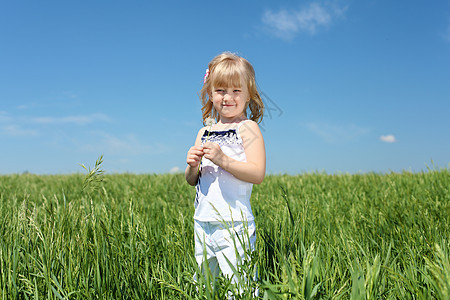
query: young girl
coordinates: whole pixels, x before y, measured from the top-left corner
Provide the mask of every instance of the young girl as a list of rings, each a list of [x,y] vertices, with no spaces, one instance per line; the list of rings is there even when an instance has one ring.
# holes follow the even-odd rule
[[[237,269],[242,258],[253,250],[256,238],[254,218],[250,204],[252,185],[261,183],[265,175],[266,162],[264,140],[258,125],[263,115],[264,105],[256,87],[254,67],[245,59],[232,53],[225,52],[215,57],[210,63],[204,79],[204,83],[201,93],[203,120],[204,124],[207,118],[212,117],[218,122],[214,125],[206,126],[199,130],[194,146],[190,148],[187,154],[187,166],[185,172],[186,179],[189,184],[196,187],[194,222],[195,240],[195,258],[201,268],[202,263],[207,262],[211,271],[216,275],[220,269],[224,275],[230,277],[235,284],[237,279],[233,274],[233,268]]]

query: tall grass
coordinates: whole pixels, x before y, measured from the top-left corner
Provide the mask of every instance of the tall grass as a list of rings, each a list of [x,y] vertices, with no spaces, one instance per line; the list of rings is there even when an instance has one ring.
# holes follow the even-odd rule
[[[252,203],[257,225],[257,248],[250,263],[244,266],[248,274],[257,266],[259,276],[257,282],[248,281],[248,290],[237,292],[226,278],[217,278],[208,286],[205,281],[194,282],[193,276],[198,271],[193,254],[193,202],[195,190],[186,183],[182,174],[170,175],[99,174],[93,168],[91,177],[80,174],[69,175],[41,176],[29,174],[0,176],[0,294],[2,299],[222,299],[231,292],[236,298],[251,299],[250,287],[258,287],[261,299],[450,299],[449,231],[450,201],[450,176],[448,168],[419,173],[346,175],[304,174],[296,176],[279,175],[267,176],[262,184],[254,187]]]

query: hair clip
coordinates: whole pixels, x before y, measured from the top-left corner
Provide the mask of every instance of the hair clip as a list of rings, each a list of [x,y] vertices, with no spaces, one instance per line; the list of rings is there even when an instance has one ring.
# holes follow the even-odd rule
[[[203,83],[205,84],[207,79],[209,75],[209,69],[206,69],[206,72],[204,76]]]

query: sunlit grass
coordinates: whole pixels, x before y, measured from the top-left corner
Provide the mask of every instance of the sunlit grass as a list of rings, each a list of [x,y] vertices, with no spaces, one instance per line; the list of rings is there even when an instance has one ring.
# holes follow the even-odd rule
[[[185,183],[184,175],[140,175],[128,174],[106,175],[94,172],[90,180],[84,174],[43,176],[29,174],[0,176],[0,294],[3,299],[190,299],[219,299],[234,289],[226,278],[218,278],[208,286],[202,279],[195,283],[192,276],[198,271],[193,254],[193,204],[195,189]],[[258,285],[261,298],[274,299],[449,299],[449,256],[450,176],[448,168],[420,173],[343,175],[305,174],[296,176],[278,175],[267,176],[262,184],[253,188],[252,204],[257,226],[257,248],[252,261],[245,266],[248,275],[257,265],[259,276],[258,282],[247,281],[250,288],[240,293],[233,291],[236,298],[251,299],[251,289]]]

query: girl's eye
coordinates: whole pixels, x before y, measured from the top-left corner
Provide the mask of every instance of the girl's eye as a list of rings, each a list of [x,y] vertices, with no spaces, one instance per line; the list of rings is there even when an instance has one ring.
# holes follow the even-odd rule
[[[219,93],[221,93],[225,91],[222,89],[216,89],[215,91]]]
[[[235,93],[238,93],[242,91],[239,89],[234,90]]]

